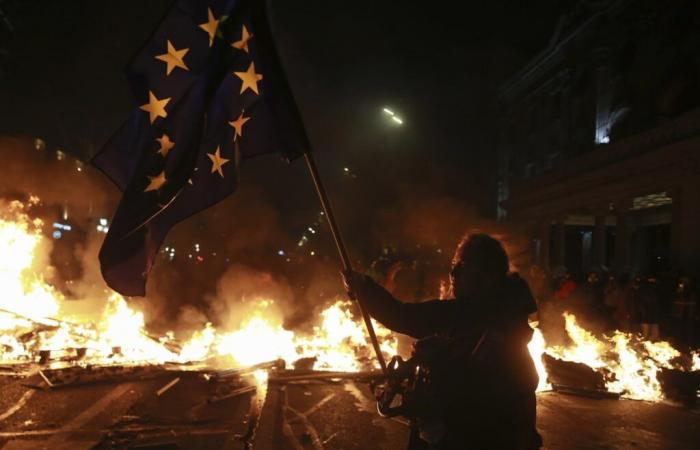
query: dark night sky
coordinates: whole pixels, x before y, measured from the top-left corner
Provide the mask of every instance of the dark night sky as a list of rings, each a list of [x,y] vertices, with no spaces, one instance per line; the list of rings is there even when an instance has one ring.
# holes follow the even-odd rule
[[[391,204],[402,191],[454,196],[482,208],[489,206],[489,182],[495,163],[488,124],[489,108],[498,85],[547,43],[559,15],[572,0],[439,2],[405,2],[375,1],[331,2],[320,0],[297,2],[272,1],[273,22],[280,52],[331,194],[339,199],[341,213]],[[59,147],[83,159],[89,158],[126,117],[132,103],[122,71],[129,59],[144,42],[172,1],[166,0],[99,2],[84,0],[5,1],[1,2],[17,30],[12,34],[0,34],[10,52],[0,76],[0,134],[42,136],[50,147]],[[318,207],[301,161],[289,168],[269,156],[252,161],[242,175],[263,187],[283,210],[310,210]],[[406,122],[402,128],[392,127],[380,112],[385,104],[399,111]],[[358,178],[343,177],[343,166],[349,166]]]
[[[559,16],[574,0],[484,0],[468,2],[393,2],[382,0],[344,2],[323,0],[271,1],[274,32],[287,74],[301,111],[351,256],[364,265],[386,245],[418,249],[420,239],[427,245],[451,246],[465,228],[478,220],[471,211],[493,208],[494,130],[488,123],[494,95],[501,83],[547,44]],[[123,73],[128,61],[150,35],[172,0],[121,0],[117,2],[86,0],[0,0],[16,30],[10,34],[0,25],[0,135],[42,137],[50,148],[60,148],[84,160],[92,156],[119,126],[134,106]],[[337,289],[335,247],[327,230],[318,234],[313,244],[319,255],[301,264],[285,264],[277,255],[277,247],[296,248],[296,242],[318,216],[319,204],[302,161],[288,165],[272,155],[253,159],[243,167],[240,192],[214,207],[173,228],[166,241],[183,249],[196,240],[206,247],[225,246],[232,261],[287,277],[302,298],[313,298],[312,293]],[[195,273],[186,261],[173,265],[156,265],[149,281],[150,293],[168,299],[168,304],[188,303],[215,289],[223,269],[209,265]],[[405,120],[404,127],[393,127],[381,113],[382,106],[392,106]],[[56,190],[50,178],[43,189]],[[355,178],[344,173],[343,167],[349,167]]]

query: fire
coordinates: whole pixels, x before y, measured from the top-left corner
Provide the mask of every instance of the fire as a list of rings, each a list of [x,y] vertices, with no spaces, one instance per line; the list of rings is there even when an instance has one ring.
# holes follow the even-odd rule
[[[238,330],[233,332],[221,335],[216,345],[219,355],[228,355],[239,365],[251,365],[280,358],[291,364],[302,358],[315,358],[314,370],[355,371],[361,369],[360,361],[363,357],[369,359],[370,346],[366,339],[364,327],[351,313],[352,302],[339,300],[321,312],[321,324],[313,327],[312,334],[297,334],[282,327],[281,319],[276,320],[273,308],[275,302],[268,300],[258,300],[254,305],[253,312],[246,316]],[[389,355],[396,354],[398,342],[387,329],[375,323],[375,328],[381,343],[382,350]]]
[[[159,339],[148,334],[144,314],[134,309],[119,294],[107,292],[103,299],[90,299],[104,304],[102,315],[90,321],[73,319],[63,310],[67,300],[43,276],[51,270],[46,263],[47,248],[50,243],[42,234],[43,222],[29,217],[27,212],[35,200],[28,203],[12,202],[0,211],[0,284],[4,292],[0,299],[0,363],[36,363],[41,353],[50,351],[52,364],[115,364],[198,363],[228,367],[248,366],[281,358],[290,366],[302,358],[313,359],[315,370],[354,371],[377,366],[361,320],[353,312],[353,303],[338,299],[321,312],[319,322],[305,333],[284,329],[282,312],[272,299],[260,298],[245,302],[245,313],[237,315],[238,321],[218,327],[207,324],[183,341],[177,341],[171,331]],[[538,391],[551,389],[542,360],[543,353],[565,360],[582,363],[607,374],[606,389],[629,398],[657,401],[664,397],[657,375],[664,368],[680,368],[677,362],[681,353],[666,342],[645,341],[638,335],[616,331],[609,336],[597,336],[581,326],[573,314],[565,313],[565,328],[571,342],[564,346],[547,346],[541,331],[535,327],[528,347],[540,377]],[[387,329],[374,322],[381,349],[387,357],[397,353],[398,339]],[[266,387],[267,371],[259,371],[254,374],[261,391]],[[691,352],[693,370],[700,370],[700,351]]]
[[[40,321],[45,318],[54,316],[59,310],[58,298],[59,294],[43,281],[41,273],[33,270],[35,252],[43,238],[41,234],[42,221],[29,219],[25,212],[26,206],[19,202],[15,201],[10,203],[7,209],[8,218],[0,218],[0,285],[3,289],[3,294],[0,298],[0,309],[6,312],[14,312],[28,319]],[[6,315],[0,321],[0,330],[13,325],[13,320]]]
[[[266,300],[256,301],[252,314],[246,317],[237,331],[221,335],[216,345],[219,355],[228,355],[237,365],[246,366],[281,358],[288,362],[295,360],[294,333],[283,328],[280,320],[272,320],[272,314],[267,314],[274,302]]]
[[[321,325],[314,327],[313,335],[299,341],[303,353],[309,355],[316,355],[317,360],[314,366],[315,369],[326,370],[355,371],[360,369],[359,358],[373,358],[369,353],[371,348],[362,325],[353,315],[350,309],[352,304],[348,301],[339,300],[321,313],[322,319]],[[398,343],[396,339],[391,336],[391,332],[379,324],[373,322],[383,353],[393,356],[397,351]]]
[[[163,343],[148,336],[145,330],[145,321],[143,313],[132,310],[123,298],[115,293],[109,296],[102,320],[97,328],[99,339],[97,343],[101,354],[117,353],[115,360],[122,362],[156,362],[160,363],[177,360],[177,355],[165,347]]]
[[[578,325],[576,318],[573,314],[568,313],[564,313],[565,323],[565,329],[572,341],[573,345],[564,348],[554,347],[548,351],[561,359],[569,361],[583,363],[593,368],[599,368],[605,365],[600,356],[605,352],[606,344],[599,340],[591,333]]]
[[[108,293],[104,299],[92,299],[105,302],[103,313],[96,321],[73,322],[62,310],[66,299],[44,280],[43,274],[48,268],[40,260],[50,242],[42,234],[43,222],[29,218],[27,211],[37,199],[29,203],[13,202],[0,211],[0,285],[4,288],[0,300],[0,363],[34,362],[39,351],[48,351],[72,361],[79,359],[80,364],[150,364],[170,362],[207,362],[227,366],[247,366],[280,358],[291,364],[302,358],[316,358],[314,368],[322,370],[360,370],[362,358],[373,361],[362,324],[353,315],[350,302],[338,300],[321,313],[321,323],[309,334],[297,334],[282,327],[282,316],[272,299],[257,299],[248,303],[249,308],[239,322],[217,329],[210,324],[195,332],[183,343],[175,342],[172,332],[158,339],[147,334],[144,313],[134,310],[118,293]],[[388,356],[396,353],[397,341],[387,329],[375,324],[382,348]],[[261,375],[257,375],[259,383],[264,384]]]
[[[546,369],[542,360],[542,356],[545,351],[545,340],[539,328],[533,327],[533,335],[531,340],[528,345],[528,349],[536,368],[539,379],[537,388],[537,392],[547,391],[551,389],[551,384],[548,383]]]
[[[594,369],[605,369],[609,375],[605,385],[608,391],[618,393],[627,398],[652,401],[658,401],[664,398],[657,376],[662,368],[683,369],[672,361],[682,355],[666,341],[654,342],[642,339],[639,335],[615,330],[611,336],[597,337],[579,325],[575,316],[564,312],[565,328],[571,341],[571,345],[547,347],[544,351],[550,355],[563,360],[585,364]],[[694,362],[693,370],[697,370],[697,354],[693,354]],[[531,353],[536,362],[542,353],[534,354],[531,346]],[[532,347],[535,339],[533,335]]]
[[[205,360],[212,350],[217,338],[216,331],[210,323],[207,323],[204,328],[193,333],[190,339],[183,345],[179,355],[181,360],[186,361],[201,361]]]

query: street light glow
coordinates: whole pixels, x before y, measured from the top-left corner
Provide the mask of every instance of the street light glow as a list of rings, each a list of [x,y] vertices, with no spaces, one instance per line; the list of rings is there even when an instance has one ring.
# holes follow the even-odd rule
[[[394,116],[395,115],[394,112],[387,108],[383,108],[383,111],[387,114],[391,116]]]
[[[399,124],[399,125],[403,123],[402,119],[400,119],[400,118],[396,116],[392,116],[392,120],[398,124]]]

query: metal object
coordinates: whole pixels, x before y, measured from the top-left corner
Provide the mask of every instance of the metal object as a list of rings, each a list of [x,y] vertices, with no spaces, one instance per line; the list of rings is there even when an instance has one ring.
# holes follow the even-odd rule
[[[88,367],[74,366],[57,369],[42,369],[37,372],[45,384],[50,388],[57,388],[67,386],[105,382],[120,382],[138,380],[150,379],[167,376],[172,376],[174,372],[161,365],[154,365],[150,366],[86,366]]]
[[[377,409],[380,415],[386,418],[390,418],[400,416],[409,416],[409,409],[408,400],[421,379],[421,368],[412,360],[405,361],[399,356],[395,356],[391,359],[387,369],[387,376],[385,382],[377,386],[375,390],[375,394],[377,398]],[[400,401],[396,400],[400,397]]]
[[[307,373],[298,373],[295,371],[287,371],[289,372],[280,373],[270,376],[268,380],[270,384],[277,383],[281,384],[283,383],[299,381],[310,381],[317,380],[321,381],[326,380],[342,379],[346,380],[349,379],[372,380],[383,378],[384,376],[383,372],[379,371],[349,372],[328,372],[314,371]]]
[[[330,227],[338,251],[345,271],[352,271],[352,265],[340,232],[329,200],[319,174],[313,157],[310,152],[305,152],[304,157],[315,186],[318,195]],[[387,369],[378,341],[376,334],[369,315],[362,307],[359,301],[357,302],[374,350],[380,365],[383,372],[386,373]]]
[[[39,353],[39,363],[43,365],[43,364],[47,364],[49,362],[51,358],[51,351],[49,350],[40,350]]]
[[[216,403],[226,399],[234,397],[248,393],[253,392],[257,390],[256,386],[250,385],[252,386],[246,386],[236,389],[230,391],[224,394],[216,395],[212,395],[207,398],[207,403]]]
[[[216,371],[211,374],[213,379],[218,379],[233,378],[252,373],[257,370],[268,370],[272,369],[281,370],[285,368],[286,364],[283,358],[271,361],[265,362],[242,368],[231,369]]]

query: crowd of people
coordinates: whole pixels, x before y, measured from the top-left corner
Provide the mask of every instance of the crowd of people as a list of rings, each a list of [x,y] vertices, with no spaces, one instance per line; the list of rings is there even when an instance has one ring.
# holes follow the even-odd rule
[[[651,340],[669,340],[678,346],[697,348],[700,344],[700,305],[698,284],[689,276],[679,271],[633,274],[619,273],[603,269],[590,271],[576,276],[562,267],[556,268],[550,272],[534,265],[521,273],[527,280],[538,303],[538,318],[545,333],[548,326],[554,331],[563,329],[562,312],[573,312],[582,324],[599,332],[610,332],[614,330],[638,333]],[[400,258],[390,252],[385,252],[373,261],[366,273],[398,298],[411,302],[431,297],[448,298],[450,293],[434,292],[432,288],[438,285],[443,268],[435,264],[427,264],[428,258]]]
[[[541,310],[571,311],[588,324],[594,324],[596,329],[622,331],[639,333],[651,340],[665,339],[681,345],[697,346],[700,335],[700,313],[696,284],[689,276],[676,272],[657,274],[650,273],[633,275],[593,270],[578,278],[563,270],[550,277],[536,265],[530,269],[530,283]]]

